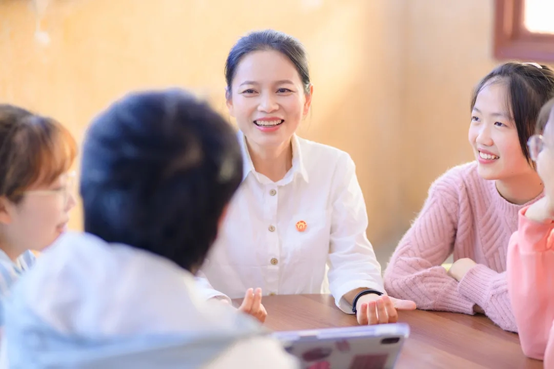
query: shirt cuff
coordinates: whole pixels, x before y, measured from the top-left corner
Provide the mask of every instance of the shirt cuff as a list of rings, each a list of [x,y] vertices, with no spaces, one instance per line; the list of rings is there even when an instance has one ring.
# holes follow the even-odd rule
[[[232,305],[232,301],[227,295],[223,294],[223,293],[211,288],[204,288],[199,286],[198,291],[205,300],[210,300],[212,299],[222,301],[226,301],[230,304]]]
[[[354,314],[352,311],[352,305],[345,300],[344,295],[350,292],[355,289],[364,288],[375,290],[381,292],[385,294],[383,286],[376,283],[372,283],[366,280],[359,280],[355,281],[351,281],[342,285],[333,292],[334,288],[330,288],[335,299],[335,303],[338,308],[345,313],[350,314]]]
[[[494,280],[498,277],[499,274],[482,264],[477,264],[467,272],[458,285],[458,292],[463,296],[475,304],[477,304],[484,309],[487,305]]]
[[[220,295],[216,295],[208,298],[209,300],[226,301],[231,305],[232,305],[232,300],[227,296],[222,294]]]

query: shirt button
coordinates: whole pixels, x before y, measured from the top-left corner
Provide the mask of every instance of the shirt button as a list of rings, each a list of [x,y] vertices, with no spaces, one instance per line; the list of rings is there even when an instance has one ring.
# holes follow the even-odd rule
[[[275,227],[272,225],[271,224],[268,228],[268,229],[270,232],[274,232],[275,231]]]
[[[274,196],[278,193],[277,192],[275,189],[271,189],[273,190],[270,190],[269,194],[272,196]]]
[[[273,265],[277,265],[278,263],[278,259],[274,258],[273,257],[270,261],[271,264]]]

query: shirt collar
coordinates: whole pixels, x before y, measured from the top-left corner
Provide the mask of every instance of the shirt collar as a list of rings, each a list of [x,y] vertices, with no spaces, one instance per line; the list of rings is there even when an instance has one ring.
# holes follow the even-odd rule
[[[308,175],[303,158],[301,147],[301,143],[298,137],[294,134],[291,139],[292,145],[292,169],[289,171],[293,176],[298,174],[304,179],[307,183],[309,179]],[[246,139],[243,133],[239,129],[238,133],[238,137],[243,159],[243,181],[245,180],[250,172],[256,173],[254,168],[253,163],[246,144]],[[286,177],[290,173],[287,173]]]
[[[14,264],[13,262],[4,251],[0,249],[0,261],[4,262],[8,262]]]
[[[15,262],[9,258],[9,257],[4,251],[0,249],[0,262],[2,263],[11,265],[14,269],[18,270],[22,269],[21,268],[18,261]]]

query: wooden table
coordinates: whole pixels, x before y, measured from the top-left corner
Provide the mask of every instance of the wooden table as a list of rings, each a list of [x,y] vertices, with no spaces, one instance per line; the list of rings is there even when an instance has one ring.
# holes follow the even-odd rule
[[[401,368],[458,368],[462,369],[477,368],[543,368],[543,362],[526,358],[522,352],[517,335],[504,331],[495,325],[486,316],[470,316],[461,314],[415,310],[400,313],[399,321],[409,324],[411,331],[410,336],[406,342],[396,367]],[[333,298],[328,295],[280,295],[263,297],[263,303],[269,313],[265,324],[268,328],[279,331],[349,326],[357,325],[355,316],[342,313],[335,305]],[[234,301],[235,305],[240,301]]]

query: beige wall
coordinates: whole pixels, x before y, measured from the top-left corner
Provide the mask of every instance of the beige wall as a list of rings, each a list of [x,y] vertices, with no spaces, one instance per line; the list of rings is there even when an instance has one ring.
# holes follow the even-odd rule
[[[301,128],[301,135],[342,149],[350,153],[357,164],[359,179],[366,198],[370,223],[368,234],[383,262],[422,204],[431,181],[450,166],[472,159],[466,139],[469,99],[472,86],[496,64],[491,58],[492,0],[291,0],[272,1],[174,0],[143,1],[129,0],[51,0],[43,17],[42,28],[50,34],[51,42],[46,48],[34,40],[35,15],[26,0],[0,0],[0,100],[19,104],[55,117],[66,124],[80,140],[91,117],[115,98],[132,89],[180,85],[192,88],[225,115],[223,65],[227,52],[239,36],[252,29],[275,28],[296,36],[304,43],[309,53],[313,83],[315,87],[313,112]],[[81,214],[75,211],[71,228],[80,228]]]
[[[403,102],[403,152],[408,161],[401,161],[402,175],[402,183],[409,184],[403,187],[403,223],[414,216],[421,207],[430,183],[448,168],[473,159],[467,137],[470,114],[470,101],[473,88],[481,78],[489,72],[498,62],[492,59],[493,1],[471,0],[448,2],[440,0],[416,0],[409,3],[406,39],[405,62],[405,94]]]

